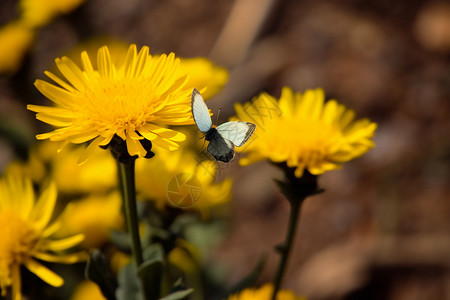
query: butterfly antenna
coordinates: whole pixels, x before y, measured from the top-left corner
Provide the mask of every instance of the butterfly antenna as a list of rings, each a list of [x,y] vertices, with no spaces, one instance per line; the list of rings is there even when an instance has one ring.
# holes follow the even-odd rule
[[[218,124],[219,117],[220,115],[221,107],[219,107],[216,120],[216,124]]]

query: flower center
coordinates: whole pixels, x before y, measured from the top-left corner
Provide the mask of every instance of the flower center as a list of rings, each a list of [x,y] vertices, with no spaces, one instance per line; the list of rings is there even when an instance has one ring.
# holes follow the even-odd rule
[[[82,96],[84,99],[81,114],[85,116],[85,119],[99,130],[111,130],[116,131],[122,129],[129,129],[133,130],[152,120],[152,115],[155,108],[159,105],[162,100],[155,95],[154,89],[151,85],[148,80],[134,78],[133,80],[126,78],[100,78],[96,84],[84,91]]]
[[[21,264],[30,253],[32,251],[38,240],[36,233],[32,228],[19,217],[13,213],[7,212],[0,212],[0,235],[2,240],[0,243],[0,286],[4,287],[11,284],[10,271],[11,273],[11,266],[15,264]]]

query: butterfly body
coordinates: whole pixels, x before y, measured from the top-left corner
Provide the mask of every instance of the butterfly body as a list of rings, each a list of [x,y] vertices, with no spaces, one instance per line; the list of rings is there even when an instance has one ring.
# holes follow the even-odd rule
[[[211,141],[214,137],[217,133],[218,135],[217,129],[214,127],[212,127],[212,128],[208,130],[205,134],[205,140],[207,141]]]
[[[209,111],[202,97],[198,91],[194,89],[192,94],[191,103],[192,114],[199,130],[205,134],[205,140],[210,141],[207,150],[217,161],[221,161],[227,163],[233,159],[235,154],[235,145],[239,147],[243,145],[250,137],[256,128],[255,124],[249,122],[235,121],[226,122],[216,127],[213,126]]]

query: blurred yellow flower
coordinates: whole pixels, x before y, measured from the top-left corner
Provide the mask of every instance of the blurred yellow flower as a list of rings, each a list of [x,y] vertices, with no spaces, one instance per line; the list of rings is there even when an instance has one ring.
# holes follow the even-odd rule
[[[61,216],[62,229],[57,233],[66,235],[78,233],[82,233],[85,237],[84,241],[79,245],[87,249],[100,247],[109,240],[110,230],[123,230],[123,219],[121,211],[121,197],[118,192],[114,192],[108,195],[91,195],[86,198],[76,201],[72,201]]]
[[[78,160],[84,151],[84,147],[71,147],[65,149],[56,156],[56,151],[51,161],[51,177],[54,178],[59,190],[63,193],[104,193],[114,188],[117,184],[117,168],[114,160],[111,154],[107,151],[97,151],[92,154],[91,159],[82,165],[78,165]]]
[[[127,150],[130,156],[137,155],[143,157],[147,156],[147,151],[140,141],[145,139],[150,140],[153,144],[169,150],[174,150],[179,147],[178,142],[185,140],[185,134],[164,127],[168,125],[184,125],[193,123],[190,105],[191,88],[186,86],[188,74],[176,75],[180,60],[172,53],[154,58],[149,54],[149,47],[143,47],[138,54],[135,44],[131,45],[123,63],[117,66],[111,63],[109,51],[106,46],[99,49],[97,59],[97,70],[94,69],[86,51],[81,54],[83,70],[66,57],[56,60],[57,67],[70,84],[49,72],[45,74],[57,83],[60,87],[38,79],[35,84],[39,91],[55,103],[58,107],[50,107],[34,105],[28,105],[28,109],[36,112],[39,120],[60,128],[48,133],[38,135],[37,138],[76,144],[90,142],[86,150],[80,158],[80,162],[84,162],[98,146],[108,145],[112,138],[116,135],[126,142]]]
[[[82,234],[78,234],[60,239],[51,238],[61,225],[60,221],[50,222],[56,202],[57,195],[56,186],[51,184],[45,189],[36,202],[31,180],[9,176],[0,180],[0,235],[2,239],[0,246],[0,285],[3,297],[7,292],[7,287],[12,286],[12,300],[21,300],[21,282],[20,269],[22,265],[52,286],[61,286],[64,282],[61,277],[41,264],[36,259],[52,262],[67,263],[74,263],[87,258],[84,253],[64,254],[60,253],[78,244],[85,238]]]
[[[29,177],[35,183],[39,184],[50,177],[56,183],[59,193],[65,195],[87,193],[107,193],[116,187],[117,181],[117,172],[115,162],[111,154],[106,151],[98,151],[92,154],[92,158],[82,165],[78,165],[78,160],[84,149],[78,146],[67,147],[57,155],[58,144],[47,140],[38,143],[31,148],[26,162],[17,160],[7,165],[6,169],[8,173]]]
[[[29,26],[36,27],[43,26],[50,22],[59,15],[65,14],[69,13],[75,9],[86,0],[20,0],[19,5],[19,9],[21,13],[21,20],[25,21]]]
[[[210,208],[229,202],[231,198],[231,193],[232,179],[226,179],[218,184],[214,182],[217,171],[217,166],[215,162],[209,160],[200,162],[199,156],[191,150],[186,149],[171,152],[161,151],[156,152],[155,157],[149,160],[136,161],[136,184],[138,193],[145,198],[156,202],[156,206],[161,209],[168,205],[183,208],[189,208],[198,209],[205,217],[208,213]]]
[[[306,91],[303,95],[299,93],[293,93],[290,88],[284,87],[279,101],[264,92],[249,103],[235,105],[237,119],[253,122],[257,125],[255,133],[241,151],[248,153],[248,156],[241,158],[239,163],[246,165],[268,158],[274,162],[286,162],[288,167],[296,168],[295,175],[300,178],[306,168],[313,175],[318,175],[330,170],[341,168],[343,163],[362,155],[374,146],[372,138],[378,125],[366,119],[355,120],[355,114],[353,110],[349,110],[343,105],[334,100],[330,100],[325,103],[325,96],[323,90],[319,89]]]
[[[27,51],[33,42],[35,34],[34,31],[27,26],[22,22],[18,21],[14,21],[5,25],[0,28],[0,73],[12,73],[18,70]]]
[[[99,287],[93,282],[88,280],[84,280],[86,281],[81,282],[76,288],[71,297],[70,300],[106,300],[106,299],[103,295]]]
[[[249,288],[244,290],[237,294],[229,296],[227,300],[270,300],[273,292],[273,284],[266,284],[261,287],[257,289],[255,288]],[[280,290],[277,294],[276,300],[307,300],[303,297],[297,297],[293,292],[285,290]]]
[[[190,80],[187,86],[198,89],[206,86],[208,88],[201,94],[205,99],[209,99],[218,93],[226,83],[228,80],[229,75],[226,69],[215,65],[210,61],[204,58],[199,57],[197,58],[181,58],[180,63],[180,67],[178,72],[183,73],[190,73]]]
[[[37,152],[35,146],[28,152],[28,161],[15,160],[8,164],[5,169],[5,173],[13,175],[17,177],[27,177],[31,179],[33,183],[40,183],[44,180],[47,175],[47,172],[45,163],[42,159]]]

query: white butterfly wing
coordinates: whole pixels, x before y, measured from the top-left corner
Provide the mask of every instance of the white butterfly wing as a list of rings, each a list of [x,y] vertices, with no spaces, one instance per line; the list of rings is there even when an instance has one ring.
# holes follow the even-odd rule
[[[218,132],[224,139],[229,140],[236,146],[241,147],[250,137],[256,129],[256,125],[252,123],[248,122],[240,121],[231,121],[222,124],[217,127]]]
[[[233,143],[231,141],[224,138],[217,132],[216,131],[214,135],[211,139],[207,148],[208,152],[218,161],[221,161],[227,163],[233,159],[235,154],[235,151]]]
[[[194,89],[192,93],[191,100],[191,107],[194,120],[198,128],[201,132],[206,133],[212,126],[212,121],[210,116],[209,111],[202,97],[198,91],[198,90]]]

